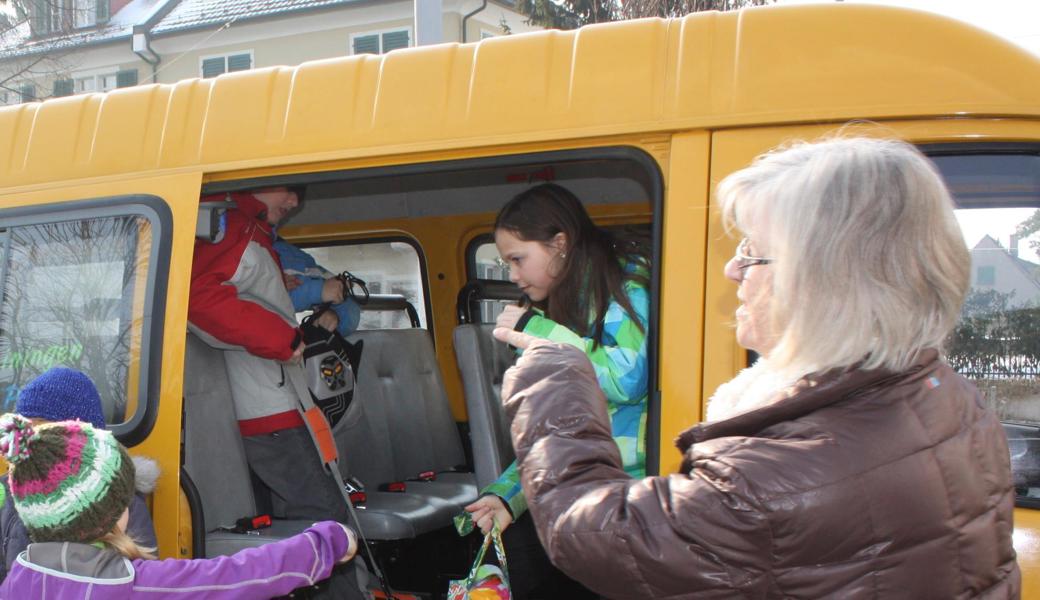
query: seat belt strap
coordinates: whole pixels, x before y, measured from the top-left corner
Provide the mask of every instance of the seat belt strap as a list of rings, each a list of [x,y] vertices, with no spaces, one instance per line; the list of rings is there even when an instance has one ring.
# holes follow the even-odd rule
[[[284,372],[292,384],[297,398],[297,407],[301,414],[315,446],[326,469],[333,478],[336,486],[345,503],[362,547],[380,584],[381,589],[388,599],[394,597],[387,580],[371,551],[362,529],[348,491],[338,465],[338,453],[332,433],[325,415],[314,402],[306,385],[303,370],[297,365],[284,365]]]

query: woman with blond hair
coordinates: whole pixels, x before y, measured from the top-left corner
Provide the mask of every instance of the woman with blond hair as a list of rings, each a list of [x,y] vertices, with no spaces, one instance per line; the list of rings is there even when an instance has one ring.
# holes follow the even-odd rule
[[[761,156],[749,167],[726,178],[717,189],[725,223],[744,237],[724,271],[737,286],[736,336],[741,345],[757,352],[762,359],[717,390],[708,405],[708,421],[684,431],[677,441],[684,459],[680,474],[633,480],[622,469],[594,374],[580,352],[502,329],[495,336],[527,350],[503,386],[523,488],[536,526],[553,562],[569,575],[608,598],[1018,598],[1020,575],[1011,541],[1013,502],[1008,450],[1002,427],[971,384],[953,371],[941,356],[943,341],[955,325],[969,282],[969,255],[953,212],[953,201],[932,164],[912,146],[898,141],[851,138],[798,144]]]

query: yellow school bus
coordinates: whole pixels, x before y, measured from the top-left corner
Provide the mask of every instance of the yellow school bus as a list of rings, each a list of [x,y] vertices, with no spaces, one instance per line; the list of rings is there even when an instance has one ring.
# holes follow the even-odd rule
[[[381,460],[438,455],[441,480],[474,491],[472,471],[509,453],[486,442],[495,418],[473,412],[483,402],[467,374],[501,372],[500,351],[460,337],[459,326],[482,332],[499,306],[513,298],[489,237],[495,213],[511,196],[535,182],[552,181],[573,189],[603,226],[640,228],[654,239],[648,469],[667,474],[680,464],[671,440],[702,417],[706,397],[750,360],[733,338],[734,288],[722,272],[737,243],[724,234],[711,191],[720,179],[784,140],[816,138],[856,120],[864,133],[904,137],[931,155],[953,189],[973,259],[972,322],[1024,314],[1040,304],[1040,258],[1019,225],[1040,209],[1040,58],[966,24],[906,9],[841,4],[763,8],[610,24],[329,60],[0,108],[0,286],[0,381],[9,411],[21,385],[53,364],[81,367],[97,380],[111,427],[132,452],[156,458],[164,470],[150,502],[163,558],[211,555],[241,547],[240,539],[217,528],[258,508],[244,469],[217,355],[185,333],[193,246],[220,209],[200,205],[200,196],[273,185],[300,186],[306,200],[280,231],[332,270],[349,270],[366,281],[375,301],[365,307],[359,338],[366,340],[352,416],[337,437],[344,463],[360,473]],[[1036,326],[1012,340],[966,328],[950,359],[980,387],[1007,424],[1018,496],[1015,538],[1028,598],[1040,595],[1040,389]],[[431,566],[432,580],[408,573],[426,539],[449,540],[447,521],[425,522],[404,507],[386,510],[369,535],[397,587],[433,590],[465,560]],[[394,463],[386,468],[403,482],[411,472]],[[373,497],[379,493],[377,473],[364,481]],[[417,495],[428,482],[405,483]],[[279,532],[251,536],[258,544]],[[377,417],[374,402],[391,408]]]

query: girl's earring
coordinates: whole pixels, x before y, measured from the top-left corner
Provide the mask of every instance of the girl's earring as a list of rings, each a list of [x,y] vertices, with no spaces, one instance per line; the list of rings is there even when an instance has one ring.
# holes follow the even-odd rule
[[[560,258],[563,259],[567,258],[566,257],[566,253],[565,252],[561,252],[560,254]]]

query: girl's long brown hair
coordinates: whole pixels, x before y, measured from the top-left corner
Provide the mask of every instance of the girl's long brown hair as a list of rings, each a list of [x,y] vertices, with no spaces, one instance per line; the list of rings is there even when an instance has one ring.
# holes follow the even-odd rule
[[[544,311],[547,317],[566,326],[582,336],[591,338],[597,346],[602,340],[605,315],[611,300],[617,301],[642,331],[644,328],[624,289],[625,281],[632,280],[643,286],[649,286],[649,279],[641,273],[625,273],[624,262],[637,262],[648,267],[649,246],[645,239],[633,234],[618,236],[595,225],[577,197],[567,189],[555,184],[542,184],[520,193],[506,204],[496,217],[495,230],[508,231],[522,240],[550,244],[557,234],[562,233],[566,236],[565,256],[556,256],[560,262],[554,285],[545,301],[533,304]],[[596,315],[590,324],[590,314]]]

